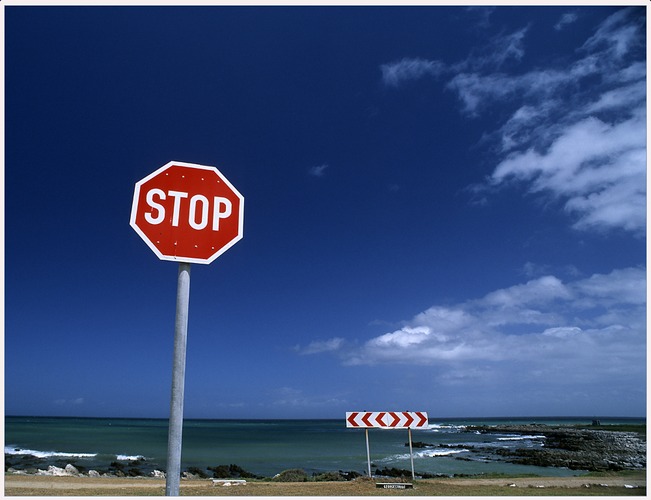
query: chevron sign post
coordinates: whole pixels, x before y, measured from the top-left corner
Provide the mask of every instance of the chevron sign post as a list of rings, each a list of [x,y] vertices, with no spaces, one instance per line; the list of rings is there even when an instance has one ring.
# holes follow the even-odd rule
[[[420,428],[427,427],[428,423],[428,416],[426,412],[346,412],[346,424],[348,428]]]
[[[368,475],[372,478],[371,467],[369,437],[368,431],[370,428],[401,429],[407,428],[409,435],[409,443],[412,474],[412,479],[415,478],[413,459],[413,451],[411,431],[412,428],[427,428],[429,422],[427,412],[364,412],[346,412],[346,427],[350,428],[365,429],[368,469]]]

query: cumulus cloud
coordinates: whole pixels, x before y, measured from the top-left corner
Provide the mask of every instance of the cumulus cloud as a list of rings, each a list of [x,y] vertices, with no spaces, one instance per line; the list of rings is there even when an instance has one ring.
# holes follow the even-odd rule
[[[646,226],[646,66],[644,58],[645,12],[642,8],[623,8],[610,15],[575,52],[574,59],[517,73],[517,63],[526,57],[526,27],[494,39],[484,48],[471,54],[464,60],[444,66],[437,64],[437,75],[446,75],[445,88],[457,95],[464,114],[475,119],[498,106],[502,110],[514,109],[494,130],[487,130],[485,137],[494,144],[495,166],[487,181],[469,188],[475,197],[487,203],[487,194],[493,195],[500,187],[508,185],[524,188],[524,192],[557,200],[569,216],[575,229],[601,231],[619,228],[642,236]],[[564,15],[556,26],[562,27],[579,19],[575,13]],[[402,77],[392,80],[394,86],[417,73],[403,72]]]
[[[550,274],[554,271],[554,266],[527,261],[522,267],[520,273],[528,278],[538,277]],[[573,265],[567,265],[557,268],[558,272],[565,276],[576,277],[581,275],[581,273],[577,267]]]
[[[506,288],[493,291],[481,298],[446,306],[436,305],[417,315],[398,329],[371,339],[345,355],[345,363],[351,365],[408,364],[432,365],[463,373],[466,367],[494,373],[518,373],[517,366],[524,366],[541,376],[558,377],[559,369],[568,378],[592,377],[595,382],[619,372],[623,377],[643,378],[645,368],[645,329],[646,273],[644,268],[626,268],[565,283],[551,274]]]

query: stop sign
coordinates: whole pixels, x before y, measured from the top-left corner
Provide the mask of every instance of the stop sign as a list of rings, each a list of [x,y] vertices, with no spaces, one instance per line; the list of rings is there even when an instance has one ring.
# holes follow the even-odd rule
[[[172,161],[136,183],[131,214],[130,224],[160,259],[182,262],[209,264],[243,237],[243,212],[244,198],[224,176],[215,167]]]

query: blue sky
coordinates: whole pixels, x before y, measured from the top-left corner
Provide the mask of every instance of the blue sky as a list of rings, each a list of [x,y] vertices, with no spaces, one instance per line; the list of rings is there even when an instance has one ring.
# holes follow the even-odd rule
[[[216,166],[245,197],[244,238],[210,265],[192,265],[185,402],[185,418],[341,418],[355,410],[426,410],[431,417],[585,415],[643,416],[646,409],[646,7],[173,7],[30,7],[5,3],[5,414],[164,417],[169,413],[177,264],[159,260],[128,224],[135,182],[172,160]]]

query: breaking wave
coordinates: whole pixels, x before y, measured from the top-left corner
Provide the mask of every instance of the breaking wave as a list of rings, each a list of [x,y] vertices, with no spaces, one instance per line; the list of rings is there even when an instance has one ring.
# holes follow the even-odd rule
[[[14,446],[5,446],[4,450],[6,455],[15,455],[32,456],[40,459],[55,458],[89,458],[87,459],[97,458],[100,454],[96,453],[68,452],[34,450],[21,448]],[[110,455],[102,454],[108,456],[115,456],[116,459],[120,461],[131,461],[144,460],[147,458],[142,455],[132,455],[120,454]]]
[[[428,425],[428,430],[435,432],[462,432],[468,427],[464,425],[438,424],[434,423]]]
[[[414,454],[414,457],[423,458],[431,458],[436,457],[447,456],[470,451],[467,449],[462,449],[448,450],[450,449],[442,449],[426,450],[420,451]]]
[[[127,461],[131,461],[144,460],[147,458],[142,455],[125,455],[119,454],[115,456],[118,460]]]
[[[436,448],[438,449],[431,449],[421,450],[413,454],[414,459],[423,458],[431,458],[448,456],[469,451],[468,449],[456,449],[452,450],[448,449]],[[399,454],[390,456],[382,459],[376,460],[376,462],[387,463],[396,461],[409,460],[411,455],[407,454]]]
[[[97,454],[89,453],[77,453],[53,451],[46,451],[25,449],[9,446],[5,446],[5,454],[12,455],[30,455],[39,458],[49,458],[53,457],[72,458],[93,458],[97,456]]]

